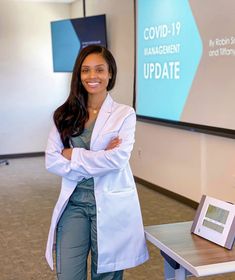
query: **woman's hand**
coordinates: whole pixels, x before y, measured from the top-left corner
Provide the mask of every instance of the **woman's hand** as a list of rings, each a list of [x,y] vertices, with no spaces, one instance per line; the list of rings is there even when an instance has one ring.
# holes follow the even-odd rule
[[[72,152],[72,148],[66,148],[64,149],[63,149],[61,153],[63,157],[64,156],[67,160],[71,160]]]
[[[105,149],[106,150],[110,150],[115,148],[119,146],[122,141],[118,136],[117,137],[111,140]]]

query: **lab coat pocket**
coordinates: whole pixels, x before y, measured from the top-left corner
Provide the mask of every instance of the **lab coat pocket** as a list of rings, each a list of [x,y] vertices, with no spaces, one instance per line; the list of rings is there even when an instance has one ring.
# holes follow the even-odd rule
[[[111,195],[127,196],[132,194],[135,190],[135,187],[131,187],[127,186],[129,187],[110,187],[108,191],[108,194]]]
[[[138,202],[138,198],[137,196],[136,189],[132,187],[123,187],[121,188],[114,188],[111,190],[104,193],[104,197],[103,202],[106,205],[102,206],[107,214],[105,219],[107,224],[111,227],[113,231],[117,230],[124,229],[132,224],[133,219],[135,219]]]

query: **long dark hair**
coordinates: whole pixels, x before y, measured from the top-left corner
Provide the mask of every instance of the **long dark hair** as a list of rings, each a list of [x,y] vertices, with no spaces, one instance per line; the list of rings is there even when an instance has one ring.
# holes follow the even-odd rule
[[[70,93],[65,103],[56,109],[53,116],[54,122],[60,134],[61,139],[63,143],[64,147],[69,147],[69,140],[71,136],[75,136],[79,135],[83,132],[85,124],[89,116],[87,108],[88,94],[81,82],[81,67],[84,60],[89,54],[96,53],[101,54],[107,63],[109,68],[109,72],[111,75],[107,88],[108,91],[114,87],[116,79],[117,69],[115,60],[113,56],[110,51],[106,48],[102,46],[96,45],[89,45],[81,50],[76,60],[73,71],[71,83]]]

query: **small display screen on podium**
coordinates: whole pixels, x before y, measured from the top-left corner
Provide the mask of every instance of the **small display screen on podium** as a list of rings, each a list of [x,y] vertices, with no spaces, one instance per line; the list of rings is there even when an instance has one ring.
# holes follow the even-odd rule
[[[191,230],[191,232],[211,241],[217,244],[226,248],[231,249],[233,245],[235,236],[235,205],[227,202],[223,201],[204,195],[201,200],[196,213]]]
[[[203,226],[207,227],[220,233],[223,233],[224,228],[226,224],[226,223],[229,213],[230,212],[219,207],[217,207],[213,205],[209,205],[204,219],[203,222]]]

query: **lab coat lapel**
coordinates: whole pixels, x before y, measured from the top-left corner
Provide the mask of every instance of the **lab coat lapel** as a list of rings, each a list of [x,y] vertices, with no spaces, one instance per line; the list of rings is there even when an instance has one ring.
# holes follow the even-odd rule
[[[111,113],[112,109],[113,100],[109,94],[108,94],[99,112],[99,114],[95,123],[91,139],[91,148],[92,148],[99,135],[107,121]]]

